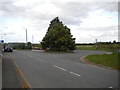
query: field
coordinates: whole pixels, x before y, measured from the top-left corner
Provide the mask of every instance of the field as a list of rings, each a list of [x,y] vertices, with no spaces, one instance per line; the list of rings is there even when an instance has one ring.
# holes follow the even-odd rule
[[[76,46],[76,50],[96,50],[105,51],[116,52],[120,49],[120,45],[116,44],[113,44],[109,45],[97,45],[97,47],[96,49],[96,45],[78,45]]]
[[[95,45],[82,45],[78,46],[77,44],[76,49],[77,50],[96,50]]]

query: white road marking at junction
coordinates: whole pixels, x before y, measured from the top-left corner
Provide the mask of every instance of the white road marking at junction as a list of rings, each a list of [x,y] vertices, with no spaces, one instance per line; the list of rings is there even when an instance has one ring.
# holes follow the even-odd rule
[[[0,54],[1,56],[3,55],[1,54]]]
[[[40,62],[47,63],[46,61],[40,60]]]
[[[77,76],[82,76],[78,74],[73,72],[68,72]]]
[[[113,88],[111,85],[109,88]]]
[[[36,60],[41,62],[44,63],[48,63],[46,61],[42,60],[41,60],[38,58],[36,58]],[[34,58],[34,56],[30,55],[28,55],[32,58]]]
[[[42,60],[40,60],[39,58],[35,59],[43,63],[48,63],[46,61]]]
[[[68,71],[67,70],[58,66],[54,65],[53,66],[64,71]]]
[[[29,55],[29,56],[33,58],[33,56]]]
[[[52,65],[55,67],[64,71],[68,71],[67,70],[63,68],[56,65]],[[81,75],[78,74],[73,72],[68,72],[72,74],[80,77]]]

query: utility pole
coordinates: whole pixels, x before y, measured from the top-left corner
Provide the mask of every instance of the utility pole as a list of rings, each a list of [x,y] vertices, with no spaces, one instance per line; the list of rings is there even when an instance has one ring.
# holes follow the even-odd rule
[[[27,42],[27,28],[26,30],[26,44]]]
[[[32,43],[33,41],[33,33],[32,35]]]
[[[27,28],[26,30],[26,50],[27,48]]]
[[[98,47],[97,44],[97,39],[95,39],[96,47],[96,51]]]

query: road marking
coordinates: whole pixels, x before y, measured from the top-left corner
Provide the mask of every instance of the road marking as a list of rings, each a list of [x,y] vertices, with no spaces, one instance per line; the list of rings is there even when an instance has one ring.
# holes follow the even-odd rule
[[[39,59],[39,58],[35,59],[43,63],[48,63],[45,61]],[[28,55],[32,58],[34,58],[34,56],[32,56]]]
[[[111,85],[109,88],[113,88]]]
[[[58,66],[54,65],[53,66],[64,71],[68,71],[67,70]]]
[[[64,71],[68,71],[67,70],[56,65],[52,65],[55,67]],[[70,73],[80,77],[81,75],[78,74],[73,72],[68,72]]]
[[[33,56],[29,55],[29,56],[33,58]]]
[[[40,62],[47,63],[46,61],[40,60],[39,59]]]
[[[0,54],[1,56],[3,55],[1,54]]]
[[[18,80],[19,78],[20,83],[24,89],[25,88],[31,88],[30,84],[27,82],[22,71],[21,71],[15,61],[16,60],[11,59],[11,62],[14,66],[15,70],[17,74]],[[30,89],[30,90],[31,90],[32,89]]]
[[[78,74],[73,72],[68,72],[77,76],[82,76]]]
[[[48,63],[46,61],[42,60],[41,60],[37,58],[36,60],[37,60],[43,63]]]

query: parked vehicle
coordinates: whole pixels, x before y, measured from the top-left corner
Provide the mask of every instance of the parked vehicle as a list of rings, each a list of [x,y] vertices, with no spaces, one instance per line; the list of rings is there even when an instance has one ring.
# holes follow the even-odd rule
[[[42,48],[36,47],[35,46],[34,50],[42,50]]]
[[[4,52],[13,52],[13,50],[12,46],[8,45],[4,45]]]

